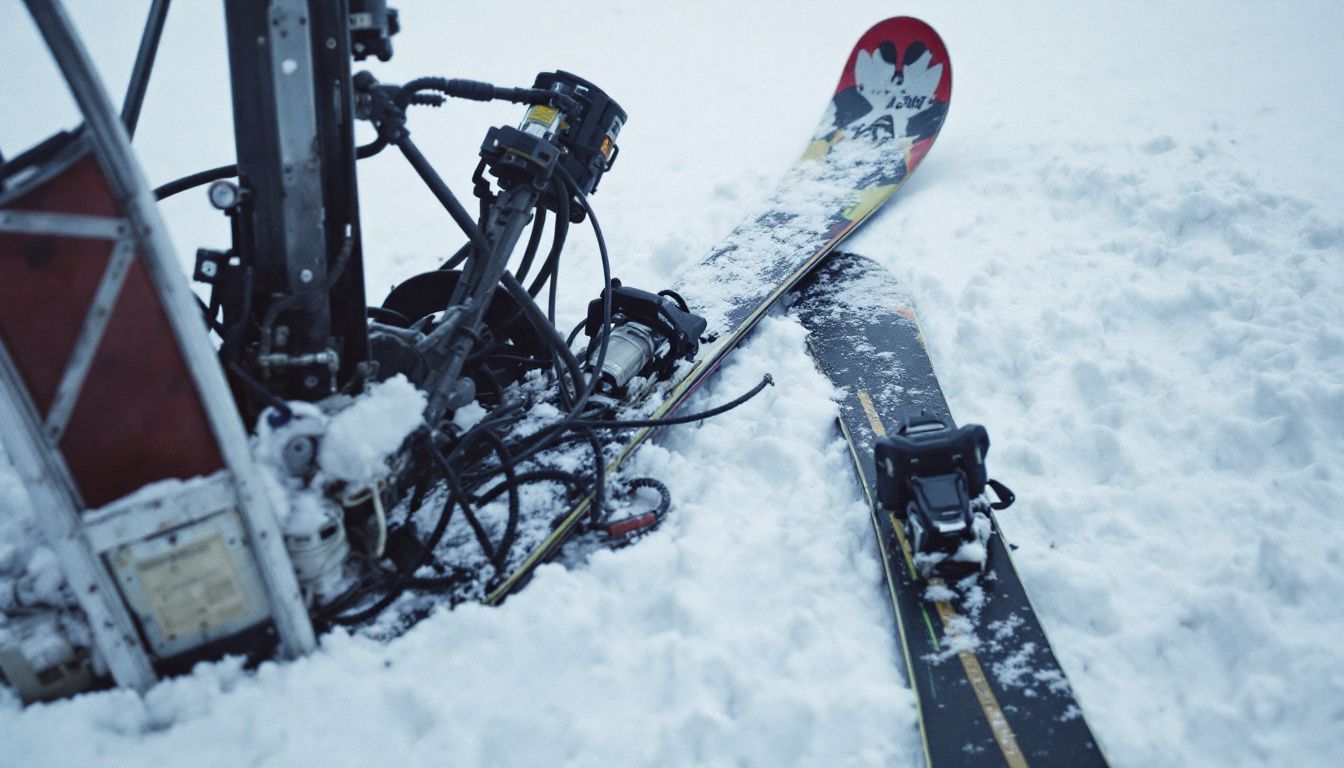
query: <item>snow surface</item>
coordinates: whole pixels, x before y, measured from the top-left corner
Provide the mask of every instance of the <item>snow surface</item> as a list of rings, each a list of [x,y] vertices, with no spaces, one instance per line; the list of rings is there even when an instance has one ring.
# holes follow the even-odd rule
[[[945,131],[913,179],[847,246],[889,265],[910,291],[954,413],[986,424],[994,437],[993,471],[1019,494],[1001,519],[1023,576],[1090,723],[1117,766],[1344,765],[1344,551],[1341,452],[1344,448],[1344,99],[1344,7],[1332,3],[1018,4],[509,4],[509,42],[497,7],[405,1],[395,60],[372,69],[392,82],[431,72],[525,85],[536,71],[565,67],[601,84],[631,113],[619,160],[594,199],[621,278],[631,285],[666,285],[749,214],[808,138],[850,45],[872,22],[899,12],[923,17],[944,35],[954,63],[954,98]],[[501,608],[442,611],[388,645],[335,634],[311,657],[245,674],[234,661],[204,666],[141,697],[118,690],[25,709],[0,692],[0,765],[906,765],[917,765],[917,737],[864,509],[832,427],[832,390],[806,357],[801,326],[779,312],[766,321],[690,408],[723,402],[771,372],[779,384],[744,407],[698,427],[679,428],[637,455],[634,470],[666,480],[675,503],[664,529],[633,547],[541,569],[532,585]],[[232,143],[219,3],[175,4],[137,143],[154,183],[228,160]],[[392,153],[360,165],[370,296],[454,251],[461,237]],[[0,150],[11,155],[71,119],[20,3],[5,0],[0,39]],[[31,516],[20,482],[0,464],[0,602],[16,584],[33,600],[58,601],[49,554],[25,544]],[[518,120],[511,106],[464,104],[414,117],[415,138],[462,193],[486,125]],[[124,88],[144,3],[84,3],[73,9],[114,94]],[[197,194],[164,205],[180,253],[227,242],[227,225]],[[595,247],[574,237],[562,285],[562,315],[576,320],[599,281]],[[1031,675],[1011,664],[995,677]]]

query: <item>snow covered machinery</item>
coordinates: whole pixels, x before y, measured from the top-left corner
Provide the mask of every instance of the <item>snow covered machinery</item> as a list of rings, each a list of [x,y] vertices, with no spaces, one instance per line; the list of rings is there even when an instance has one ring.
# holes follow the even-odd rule
[[[53,137],[0,167],[0,435],[33,500],[39,526],[60,564],[99,653],[81,655],[61,636],[21,627],[0,652],[0,670],[25,700],[49,698],[89,686],[95,673],[107,671],[118,684],[140,689],[206,655],[280,648],[287,656],[314,648],[314,632],[279,530],[226,382],[147,185],[130,152],[129,137],[58,3],[34,0],[27,4],[85,119],[82,127]],[[52,620],[36,610],[19,620],[34,624]]]
[[[401,18],[381,0],[224,2],[237,162],[149,188],[130,147],[168,11],[168,0],[153,0],[121,114],[112,105],[58,0],[24,0],[80,109],[84,122],[0,163],[0,439],[28,489],[39,526],[66,579],[66,605],[7,606],[0,642],[0,675],[28,701],[65,695],[105,680],[141,690],[204,659],[239,653],[253,660],[308,652],[325,627],[369,623],[410,590],[446,600],[503,599],[569,531],[621,529],[621,542],[656,525],[669,502],[665,487],[648,477],[627,484],[660,492],[656,511],[615,519],[604,506],[606,445],[593,430],[631,428],[618,415],[697,352],[706,324],[675,291],[645,292],[615,281],[589,196],[616,159],[626,112],[595,84],[564,71],[544,72],[526,89],[431,76],[392,86],[352,67],[352,61],[389,58]],[[439,268],[402,281],[379,306],[366,306],[356,163],[395,146],[468,240]],[[370,478],[336,480],[318,467],[327,425],[374,385],[401,375],[426,395],[422,421]],[[512,101],[526,106],[521,123],[488,130],[472,182],[480,211],[469,212],[412,141],[406,116],[412,107],[441,106],[449,99]],[[198,248],[191,277],[208,291],[208,301],[192,294],[155,206],[158,200],[202,186],[232,228],[230,248]],[[555,326],[556,279],[569,225],[586,222],[595,233],[605,276],[584,321],[566,338]],[[561,488],[558,503],[585,510],[585,524],[549,537],[540,550],[515,554],[521,486],[540,482]],[[457,507],[470,524],[484,558],[471,573],[434,554]],[[507,499],[509,521],[494,535],[477,519],[473,506]],[[414,514],[432,501],[440,510],[430,532],[416,528]],[[526,416],[538,402],[561,414],[539,429]],[[483,407],[488,417],[463,426],[453,416],[466,406]],[[306,510],[309,527],[295,530],[282,507]],[[355,120],[372,124],[376,139],[356,145]],[[414,620],[421,606],[403,610],[398,628]],[[550,216],[550,251],[540,246]],[[589,341],[572,348],[581,329]]]

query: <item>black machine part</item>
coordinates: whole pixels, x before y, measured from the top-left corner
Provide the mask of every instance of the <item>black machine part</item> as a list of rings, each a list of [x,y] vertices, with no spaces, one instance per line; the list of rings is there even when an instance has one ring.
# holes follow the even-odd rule
[[[533,183],[538,176],[551,177],[550,166],[558,165],[569,184],[565,194],[588,196],[594,192],[603,174],[611,168],[619,152],[616,140],[627,118],[625,111],[603,91],[591,82],[567,72],[558,71],[538,74],[530,92],[525,89],[513,89],[513,99],[529,93],[549,95],[546,101],[529,98],[531,105],[518,127],[504,126],[491,129],[480,150],[484,162],[506,190],[525,183]],[[442,91],[454,96],[474,99],[501,98],[501,89],[470,81],[449,81],[455,88]],[[554,189],[542,186],[541,206],[556,212],[563,211]],[[586,215],[581,205],[564,206],[572,223],[581,223]],[[537,170],[538,159],[545,172]]]
[[[1012,494],[1001,484],[988,478],[985,461],[990,441],[986,429],[977,423],[955,428],[950,421],[925,412],[903,419],[894,434],[875,440],[878,503],[919,534],[914,545],[918,552],[955,554],[962,543],[974,539],[974,503],[985,491],[987,485],[992,486],[1001,499],[992,506],[998,510],[1012,503]]]
[[[272,0],[266,3],[225,3],[225,9],[240,203],[225,210],[232,219],[233,241],[230,258],[251,273],[242,293],[232,295],[224,314],[239,318],[236,336],[225,350],[236,364],[280,398],[315,401],[359,386],[368,359],[360,221],[355,171],[354,100],[350,68],[351,28],[347,2],[309,3],[302,0]],[[250,422],[266,403],[245,396],[238,405]],[[215,189],[211,201],[224,203],[224,188]]]
[[[435,270],[411,277],[395,287],[379,307],[368,310],[376,322],[370,329],[371,356],[378,365],[375,376],[381,380],[400,373],[412,381],[424,380],[427,362],[415,347],[422,333],[410,334],[399,333],[398,329],[416,328],[424,334],[436,327],[432,316],[447,309],[448,300],[463,274],[457,270]],[[481,346],[497,345],[518,360],[543,358],[548,348],[524,317],[522,310],[506,291],[495,291],[483,315],[485,330]],[[478,365],[468,365],[465,372],[476,380],[477,392],[489,404],[496,403],[500,388],[518,380],[528,368],[522,366],[504,368],[483,361]]]
[[[577,106],[559,124],[556,137],[564,152],[561,164],[574,180],[576,188],[585,196],[594,192],[601,177],[613,164],[619,151],[615,142],[627,118],[626,112],[602,90],[592,83],[571,73],[559,71],[538,74],[533,88],[563,94],[573,99]],[[531,128],[536,107],[529,114],[522,127],[526,133]]]
[[[355,61],[362,61],[371,56],[385,62],[390,60],[393,54],[391,38],[400,31],[399,16],[397,9],[388,7],[386,0],[350,0],[349,17],[351,51]]]
[[[705,319],[690,312],[682,298],[669,290],[657,294],[625,286],[614,278],[604,295],[590,302],[583,329],[591,340],[590,349],[596,346],[602,332],[607,334],[607,353],[599,373],[599,391],[607,396],[619,393],[637,376],[653,376],[663,378],[670,374],[678,359],[692,359],[699,350],[699,340],[708,325]],[[611,326],[603,331],[604,299],[609,292],[611,301]]]

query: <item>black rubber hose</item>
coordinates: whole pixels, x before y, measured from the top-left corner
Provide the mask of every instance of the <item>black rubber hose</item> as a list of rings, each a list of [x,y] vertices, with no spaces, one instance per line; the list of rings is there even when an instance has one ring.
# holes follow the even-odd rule
[[[528,288],[528,294],[535,298],[550,277],[560,257],[567,236],[569,225],[570,205],[568,196],[561,180],[557,178],[552,181],[557,201],[557,215],[551,248],[536,278]]]
[[[538,207],[536,213],[529,239],[522,258],[518,267],[513,273],[520,282],[524,281],[531,267],[538,249],[547,215],[546,208]]]
[[[217,167],[202,171],[165,183],[154,190],[155,199],[160,201],[184,191],[218,180],[237,177],[239,173],[236,163]],[[388,144],[380,135],[370,143],[357,148],[356,157],[361,160],[375,155],[382,151]]]

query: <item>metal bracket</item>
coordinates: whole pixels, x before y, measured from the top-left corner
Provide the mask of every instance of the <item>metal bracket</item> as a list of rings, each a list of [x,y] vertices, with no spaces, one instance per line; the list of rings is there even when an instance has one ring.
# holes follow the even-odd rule
[[[40,211],[24,211],[6,210],[0,212],[0,231],[37,235],[61,235],[94,239],[118,240],[126,237],[131,233],[127,219]]]

